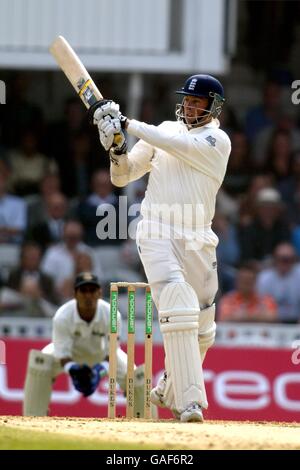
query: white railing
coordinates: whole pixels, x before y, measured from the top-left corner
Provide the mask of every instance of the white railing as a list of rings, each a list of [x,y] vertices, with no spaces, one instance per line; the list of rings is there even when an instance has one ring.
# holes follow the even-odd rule
[[[255,324],[251,323],[247,324],[231,323],[219,323],[217,329],[217,333],[216,344],[224,346],[256,346],[269,348],[276,347],[291,348],[296,341],[298,341],[300,346],[300,325],[266,324]]]
[[[296,343],[300,345],[300,325],[262,324],[246,324],[230,323],[232,324],[218,323],[217,336],[215,344],[220,346],[233,347],[247,346],[269,348],[296,348]],[[47,339],[51,339],[52,323],[51,319],[14,318],[8,317],[0,317],[0,338],[22,338],[39,339],[43,338]],[[140,315],[136,322],[136,342],[144,342],[144,331],[145,325],[143,320]],[[163,343],[156,319],[153,323],[153,341],[158,344]],[[126,342],[127,335],[126,328],[126,319],[124,318],[122,333],[122,341]]]

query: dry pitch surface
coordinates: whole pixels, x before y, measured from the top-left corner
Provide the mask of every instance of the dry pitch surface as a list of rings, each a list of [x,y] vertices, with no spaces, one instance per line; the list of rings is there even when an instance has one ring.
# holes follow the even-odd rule
[[[0,449],[171,449],[254,449],[300,449],[300,423],[263,423],[216,421],[208,421],[203,424],[197,423],[184,424],[170,420],[148,422],[140,420],[129,421],[124,419],[111,420],[103,419],[69,418],[57,418],[53,417],[41,418],[27,418],[15,416],[0,416]]]

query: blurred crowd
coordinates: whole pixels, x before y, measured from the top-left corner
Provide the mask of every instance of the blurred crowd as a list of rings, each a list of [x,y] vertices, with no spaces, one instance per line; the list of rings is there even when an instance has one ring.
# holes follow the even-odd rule
[[[119,196],[125,194],[110,183],[108,156],[101,151],[96,130],[88,124],[84,108],[77,98],[67,99],[62,119],[51,123],[44,117],[41,109],[27,100],[25,94],[16,79],[14,92],[0,124],[0,315],[42,317],[51,317],[58,306],[72,297],[73,276],[84,270],[92,270],[101,278],[105,296],[111,280],[145,280],[144,275],[133,240],[118,239]],[[213,228],[220,240],[217,250],[220,288],[217,297],[218,321],[299,323],[300,319],[300,265],[298,261],[300,253],[300,127],[299,116],[285,105],[285,88],[278,80],[266,80],[260,105],[248,109],[242,117],[229,100],[221,117],[221,126],[229,134],[232,141],[232,151],[225,179],[218,196]],[[106,217],[105,204],[115,207],[116,237],[99,239],[95,228]],[[166,118],[165,114],[160,117],[158,103],[145,100],[139,119],[155,123]],[[139,203],[144,193],[147,180],[143,179],[134,186],[130,203]],[[97,213],[100,204],[103,210]]]

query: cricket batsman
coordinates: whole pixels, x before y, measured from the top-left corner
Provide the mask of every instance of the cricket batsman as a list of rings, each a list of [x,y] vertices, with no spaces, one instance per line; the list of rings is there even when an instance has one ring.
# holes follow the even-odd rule
[[[69,375],[76,390],[86,397],[90,396],[97,388],[101,379],[108,374],[109,336],[110,305],[101,298],[101,286],[97,276],[89,272],[83,272],[76,277],[74,288],[74,298],[60,307],[53,318],[53,325],[52,342],[41,351],[35,350],[30,350],[24,392],[23,415],[28,416],[47,416],[54,379],[63,372]],[[143,366],[138,366],[135,370],[134,416],[143,416],[144,410],[144,377]],[[118,344],[117,355],[117,382],[122,390],[126,391],[127,355]],[[118,311],[118,332],[121,333],[121,315]]]
[[[216,196],[224,178],[231,148],[230,138],[220,128],[218,119],[224,103],[224,92],[222,84],[213,76],[200,74],[189,77],[182,88],[176,92],[184,98],[176,107],[176,121],[167,121],[156,126],[130,119],[120,113],[119,105],[112,101],[102,100],[92,108],[93,122],[98,126],[101,144],[110,153],[111,167],[111,178],[114,185],[122,187],[150,172],[146,194],[141,207],[142,220],[138,224],[136,239],[138,249],[159,315],[159,322],[164,344],[165,356],[165,373],[151,393],[151,401],[157,405],[170,408],[181,422],[203,421],[203,411],[208,405],[203,377],[202,364],[208,349],[214,342],[216,328],[214,299],[218,288],[216,250],[218,239],[211,228],[215,207]],[[140,139],[129,153],[127,150],[125,132]],[[116,133],[121,133],[122,138],[117,147],[113,141]],[[165,208],[175,208],[173,215],[175,220],[171,222],[170,213]]]

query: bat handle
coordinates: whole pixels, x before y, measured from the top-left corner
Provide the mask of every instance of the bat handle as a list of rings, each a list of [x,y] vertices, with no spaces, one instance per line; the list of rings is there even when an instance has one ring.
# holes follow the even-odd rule
[[[121,134],[116,134],[114,138],[114,143],[117,147],[118,146],[122,143],[123,138]]]

